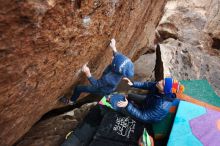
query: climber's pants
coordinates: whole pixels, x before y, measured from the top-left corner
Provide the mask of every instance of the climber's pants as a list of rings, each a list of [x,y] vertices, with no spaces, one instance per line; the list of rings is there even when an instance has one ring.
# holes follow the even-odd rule
[[[79,97],[81,93],[88,93],[95,94],[100,96],[104,96],[105,94],[104,93],[100,91],[101,90],[95,87],[90,85],[86,86],[79,85],[75,87],[74,92],[71,98],[71,101],[76,101],[78,97]]]

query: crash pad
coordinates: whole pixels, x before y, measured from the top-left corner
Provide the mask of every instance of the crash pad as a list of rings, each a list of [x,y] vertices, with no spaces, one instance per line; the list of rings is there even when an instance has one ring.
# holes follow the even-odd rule
[[[207,80],[182,80],[181,82],[185,87],[184,95],[185,94],[193,98],[190,100],[188,100],[188,102],[192,102],[190,101],[193,100],[195,101],[194,103],[197,104],[197,103],[198,102],[203,102],[203,105],[207,107],[210,105],[211,106],[216,108],[214,109],[219,109],[220,111],[220,98],[215,92]],[[195,99],[196,100],[198,101],[196,103]]]
[[[169,139],[167,146],[179,146],[194,145],[198,146],[219,145],[220,141],[219,136],[220,138],[220,130],[219,126],[220,122],[220,112],[213,110],[208,109],[204,107],[188,102],[184,101],[180,101],[178,109],[175,118],[174,122]]]

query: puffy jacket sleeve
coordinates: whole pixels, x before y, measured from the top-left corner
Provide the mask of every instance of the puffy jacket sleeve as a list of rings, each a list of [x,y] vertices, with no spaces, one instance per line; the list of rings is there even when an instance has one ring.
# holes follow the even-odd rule
[[[166,116],[168,112],[167,112],[164,110],[157,108],[159,109],[149,110],[143,110],[136,107],[130,103],[129,102],[126,108],[126,111],[133,117],[138,120],[145,123],[156,122],[160,121],[161,120]]]
[[[131,87],[142,89],[149,90],[154,90],[156,86],[156,82],[138,82],[134,81],[132,86]]]
[[[120,54],[122,53],[116,52],[113,51],[113,55],[114,57]]]
[[[141,121],[145,119],[142,119],[143,115],[142,117],[143,113],[139,108],[138,108],[133,105],[134,104],[128,103],[127,108],[126,106],[126,111],[132,116],[137,119],[140,119]]]
[[[105,69],[102,74],[102,76],[110,72],[112,69],[111,65],[108,65]]]
[[[88,78],[89,81],[91,85],[92,85],[97,88],[103,87],[108,85],[106,84],[108,83],[104,83],[99,80],[97,80],[92,76]]]

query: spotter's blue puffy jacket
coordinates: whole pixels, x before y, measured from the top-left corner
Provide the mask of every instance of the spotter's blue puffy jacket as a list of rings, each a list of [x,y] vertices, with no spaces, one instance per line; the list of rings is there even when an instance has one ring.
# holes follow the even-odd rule
[[[165,118],[168,113],[171,106],[172,106],[173,102],[177,102],[176,95],[172,93],[166,94],[161,94],[159,93],[157,88],[156,85],[157,82],[133,82],[133,86],[132,87],[149,90],[151,93],[146,95],[146,98],[143,104],[143,107],[137,107],[133,105],[133,104],[129,102],[125,109],[131,116],[142,122],[147,123],[157,122]],[[167,100],[167,99],[171,99],[172,100]]]

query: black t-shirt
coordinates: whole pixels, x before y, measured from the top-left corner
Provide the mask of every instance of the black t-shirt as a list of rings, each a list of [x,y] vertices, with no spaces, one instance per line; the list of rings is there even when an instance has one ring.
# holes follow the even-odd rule
[[[103,145],[108,146],[108,145],[115,146],[136,146],[138,145],[138,141],[141,136],[143,132],[144,128],[143,124],[138,122],[134,120],[128,116],[123,115],[120,113],[119,113],[112,110],[105,114],[97,130],[95,135],[94,135],[92,143],[91,142],[90,146],[99,146]]]

